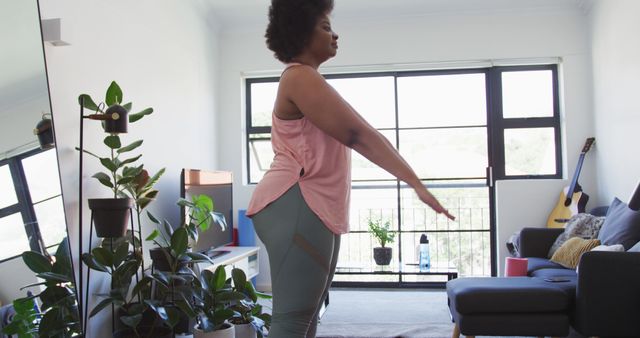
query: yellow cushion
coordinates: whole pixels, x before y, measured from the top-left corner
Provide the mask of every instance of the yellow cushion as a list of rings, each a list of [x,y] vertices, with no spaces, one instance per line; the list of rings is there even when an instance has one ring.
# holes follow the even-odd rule
[[[577,237],[572,237],[563,244],[553,255],[550,260],[559,264],[567,268],[576,269],[582,254],[601,244],[598,239],[584,239]]]

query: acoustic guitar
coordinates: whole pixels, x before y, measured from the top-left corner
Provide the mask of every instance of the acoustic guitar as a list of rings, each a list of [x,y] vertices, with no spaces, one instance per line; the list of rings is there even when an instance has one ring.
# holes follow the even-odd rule
[[[581,187],[578,182],[578,179],[584,160],[586,154],[590,149],[595,140],[596,139],[592,137],[587,139],[580,154],[578,162],[571,184],[561,191],[559,200],[549,216],[547,222],[547,227],[552,228],[562,228],[571,217],[579,213],[585,212],[585,209],[589,196],[583,192]]]

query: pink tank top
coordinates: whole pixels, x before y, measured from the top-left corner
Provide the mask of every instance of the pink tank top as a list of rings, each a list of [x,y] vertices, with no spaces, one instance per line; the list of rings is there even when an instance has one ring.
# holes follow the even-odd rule
[[[318,128],[305,117],[294,120],[284,120],[277,117],[274,112],[272,116],[272,147],[275,154],[273,162],[270,168],[256,187],[248,207],[246,214],[251,216],[257,213],[281,196],[297,182],[299,185],[304,199],[310,208],[331,231],[336,234],[346,234],[349,230],[349,206],[351,186],[351,150]]]

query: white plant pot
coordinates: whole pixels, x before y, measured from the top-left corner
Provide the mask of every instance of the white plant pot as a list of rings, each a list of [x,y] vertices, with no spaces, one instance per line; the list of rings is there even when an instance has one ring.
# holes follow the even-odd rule
[[[227,324],[230,326],[228,328],[214,331],[210,332],[205,332],[199,329],[197,324],[194,328],[194,338],[235,338],[235,326],[231,324]]]
[[[175,338],[194,338],[193,334],[189,333],[184,333],[186,334],[175,334]]]
[[[252,324],[234,324],[235,328],[235,338],[257,338],[257,333],[254,328]]]

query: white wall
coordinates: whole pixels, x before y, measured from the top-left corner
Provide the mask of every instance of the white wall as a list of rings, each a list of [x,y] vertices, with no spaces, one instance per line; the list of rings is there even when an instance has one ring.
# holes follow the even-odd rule
[[[592,43],[595,126],[597,144],[595,155],[597,159],[599,177],[600,203],[609,204],[613,198],[618,197],[626,203],[640,180],[640,158],[636,149],[640,124],[640,102],[638,98],[638,88],[640,88],[640,41],[636,35],[640,30],[638,16],[640,12],[640,2],[634,0],[600,1],[595,3],[591,13],[591,27]]]
[[[563,140],[569,176],[573,173],[579,152],[586,138],[593,135],[590,98],[590,52],[587,35],[586,17],[580,10],[552,13],[544,11],[452,14],[432,15],[420,17],[373,19],[346,22],[340,20],[340,13],[334,13],[333,26],[340,36],[338,56],[327,63],[325,69],[339,66],[348,68],[364,65],[377,65],[382,71],[393,64],[549,57],[561,57],[562,97]],[[242,73],[275,72],[282,68],[265,46],[263,35],[266,22],[262,25],[248,25],[240,29],[222,31],[221,39],[222,49],[220,61],[223,66],[220,77],[220,120],[218,133],[226,142],[219,149],[219,166],[237,173],[245,172],[244,135],[244,108],[242,93]],[[248,203],[254,187],[244,185],[246,178],[236,175],[235,205],[243,209]],[[592,161],[587,160],[580,182],[590,194],[597,195]],[[504,216],[516,215],[520,207],[545,215],[552,209],[544,205],[531,206],[523,199],[521,204],[502,211]],[[262,259],[258,285],[264,287],[270,285],[266,259]],[[506,200],[518,200],[522,195],[522,191],[507,189],[500,195]],[[553,205],[558,197],[556,192],[549,197],[549,205]],[[549,181],[549,191],[556,191],[557,183]],[[499,228],[511,229],[514,225],[498,223]],[[506,188],[517,183],[505,182],[499,186]],[[539,188],[548,183],[536,181]],[[498,243],[498,248],[503,247],[505,243]]]
[[[129,134],[124,136],[129,142],[139,138],[144,138],[142,162],[152,173],[166,166],[167,172],[157,185],[160,192],[159,199],[150,206],[150,210],[159,217],[167,218],[175,224],[179,219],[179,210],[175,203],[179,195],[179,172],[182,167],[203,168],[215,168],[217,164],[216,143],[220,139],[216,133],[216,84],[218,49],[217,28],[208,22],[200,1],[143,0],[137,1],[40,0],[43,18],[62,18],[62,39],[72,45],[64,47],[46,46],[46,53],[66,210],[72,243],[78,244],[78,153],[74,149],[79,143],[79,109],[77,98],[80,93],[88,93],[100,101],[111,81],[116,80],[124,90],[124,101],[133,100],[135,111],[151,106],[156,110],[153,115],[129,126]],[[85,156],[85,168],[82,182],[84,189],[83,211],[83,231],[87,237],[91,215],[86,207],[86,198],[108,196],[109,191],[90,177],[101,167],[93,159]],[[105,152],[105,146],[101,144],[104,134],[97,122],[85,121],[85,148],[100,152]],[[87,337],[110,337],[110,311],[103,311],[104,315],[92,318]],[[91,294],[106,291],[107,284],[93,272]],[[99,299],[91,295],[89,306],[93,307]],[[73,253],[77,263],[78,252],[75,245]],[[143,238],[150,231],[147,227],[143,232]]]

